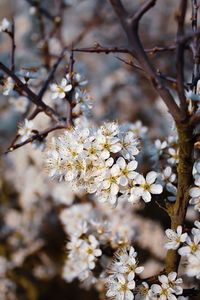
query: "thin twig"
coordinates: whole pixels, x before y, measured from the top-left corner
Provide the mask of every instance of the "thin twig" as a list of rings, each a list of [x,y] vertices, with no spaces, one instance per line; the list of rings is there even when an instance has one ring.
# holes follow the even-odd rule
[[[12,78],[15,82],[18,88],[25,92],[27,96],[30,100],[31,101],[42,110],[49,116],[56,121],[58,120],[58,116],[55,110],[50,107],[47,105],[40,99],[38,97],[33,91],[31,91],[27,85],[28,84],[25,84],[16,76],[14,72],[13,72],[9,69],[2,63],[0,61],[0,69],[3,71]]]
[[[59,124],[52,127],[46,129],[42,131],[37,133],[38,134],[34,134],[29,138],[24,141],[17,144],[15,144],[8,148],[8,150],[3,154],[8,154],[8,153],[13,151],[27,144],[31,143],[36,140],[42,140],[51,132],[60,129],[66,129],[68,125],[61,125]]]
[[[142,72],[143,72],[143,75],[144,73],[145,77],[147,77],[145,71],[138,65],[133,63],[133,61],[127,61],[119,57],[116,57],[117,59],[130,66],[131,67],[135,68]],[[176,86],[177,86],[177,80],[174,78],[166,75],[162,73],[158,70],[157,71],[157,75],[161,77],[162,79],[167,81],[171,83]],[[187,88],[187,86],[188,85],[184,84],[184,87]]]
[[[47,89],[49,85],[49,84],[53,78],[56,71],[60,63],[64,57],[66,52],[67,48],[64,48],[59,56],[57,60],[54,64],[49,74],[40,91],[37,98],[42,99],[43,96]]]

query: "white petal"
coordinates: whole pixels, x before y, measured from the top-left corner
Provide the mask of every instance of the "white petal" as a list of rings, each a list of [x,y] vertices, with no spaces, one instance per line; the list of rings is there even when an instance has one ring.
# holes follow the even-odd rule
[[[158,294],[160,293],[162,289],[161,290],[161,286],[157,284],[153,284],[151,287],[151,291],[152,289],[153,293]]]
[[[177,273],[175,272],[170,272],[168,275],[168,277],[170,281],[174,281],[176,279],[177,275]]]
[[[139,274],[143,272],[144,268],[142,265],[141,267],[137,267],[135,270],[136,273]]]
[[[129,171],[134,170],[137,168],[138,164],[139,163],[135,160],[134,160],[129,163],[128,164],[127,168]]]
[[[65,93],[66,92],[68,92],[72,89],[72,85],[70,84],[68,85],[64,88]]]
[[[121,176],[120,179],[119,183],[121,184],[119,185],[126,186],[128,184],[128,180],[125,176]]]
[[[134,298],[133,293],[131,291],[127,291],[125,292],[125,296],[124,300],[133,300]]]
[[[114,165],[113,165],[111,169],[111,173],[113,176],[117,176],[120,172],[119,166],[116,164]]]
[[[159,276],[158,277],[160,282],[163,283],[168,283],[168,279],[166,275],[161,275]]]
[[[191,188],[189,193],[191,197],[195,198],[200,196],[200,188],[196,187],[192,188]]]
[[[121,168],[119,169],[124,169],[126,167],[126,163],[124,159],[125,158],[119,157],[116,162],[116,164]]]
[[[150,187],[150,192],[153,194],[161,194],[163,190],[163,187],[161,185],[157,184],[152,184]]]
[[[118,280],[121,284],[125,284],[126,281],[124,276],[121,274],[117,274],[117,278]]]
[[[182,234],[182,226],[180,224],[177,228],[177,232],[179,236]]]
[[[148,191],[144,191],[142,195],[142,199],[146,202],[150,202],[151,200],[151,195]]]
[[[119,191],[119,186],[117,184],[113,183],[111,186],[111,194],[113,195],[117,195],[117,194]]]
[[[157,173],[153,171],[149,172],[146,176],[146,182],[151,185],[153,183],[154,183],[157,177]]]
[[[135,178],[136,183],[140,185],[145,184],[145,179],[141,174],[137,174],[139,175]]]

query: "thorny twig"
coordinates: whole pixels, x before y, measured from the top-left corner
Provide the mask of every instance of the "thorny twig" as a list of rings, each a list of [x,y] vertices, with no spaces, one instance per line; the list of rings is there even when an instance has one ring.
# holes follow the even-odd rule
[[[156,73],[156,71],[154,67],[150,61],[141,43],[138,32],[139,26],[139,22],[142,17],[149,9],[155,5],[155,0],[146,1],[143,5],[141,5],[135,13],[131,16],[126,12],[120,0],[110,0],[110,2],[113,7],[127,36],[131,53],[139,62],[141,66],[147,74],[150,81],[167,106],[169,111],[177,122],[181,122],[184,117],[180,115],[180,110],[178,106],[174,100],[170,92],[162,82],[160,78]]]
[[[36,139],[42,139],[45,135],[54,130],[71,126],[72,122],[73,122],[72,117],[72,99],[74,88],[70,92],[67,99],[67,108],[66,117],[62,118],[58,115],[56,111],[47,105],[42,101],[43,96],[47,89],[50,83],[53,78],[58,66],[63,58],[67,50],[69,50],[68,47],[64,47],[63,51],[61,53],[54,64],[48,76],[41,89],[37,95],[29,89],[29,87],[25,84],[17,77],[15,73],[8,69],[4,64],[0,63],[0,68],[15,81],[18,89],[21,90],[22,94],[25,93],[30,100],[36,105],[35,109],[28,118],[28,120],[34,119],[40,112],[44,112],[54,120],[55,125],[33,136],[22,143],[14,144],[20,135],[17,135],[13,141],[10,147],[9,147],[12,151],[26,144],[31,142]],[[46,9],[42,8],[38,2],[30,0],[26,0],[29,4],[37,8],[39,14],[41,19],[42,15],[54,22],[55,26],[50,34],[53,35],[62,23],[62,16],[63,10],[62,1],[59,10],[59,16],[53,17]],[[77,43],[81,41],[86,34],[100,21],[99,13],[102,3],[97,2],[93,14],[91,18],[85,25],[84,29],[77,37],[73,42],[72,45]],[[70,71],[72,84],[73,86],[73,67],[74,63],[73,52],[72,48],[70,59]],[[44,35],[43,19],[42,22],[42,26],[43,40],[45,41],[48,39]],[[48,56],[46,51],[44,57]],[[9,150],[5,153],[11,152]]]
[[[157,71],[157,75],[161,77],[161,79],[166,80],[166,81],[171,83],[172,84],[174,89],[176,89],[177,84],[177,80],[174,78],[166,75],[162,73],[158,70]],[[131,60],[127,61],[119,57],[116,57],[117,59],[130,66],[131,67],[132,67],[142,72],[143,72],[144,76],[146,75],[143,69],[138,65],[134,63]],[[185,84],[184,85],[184,86],[187,90],[187,85]]]
[[[92,47],[80,48],[74,48],[74,52],[97,53],[103,53],[107,54],[112,53],[125,53],[130,54],[131,52],[128,48],[120,47],[117,46],[113,47],[109,47],[102,46],[98,43],[94,43],[96,44]],[[173,51],[176,49],[176,45],[174,44],[175,45],[163,46],[157,47],[159,46],[157,46],[153,48],[145,49],[145,51],[146,53],[155,54],[160,52]]]

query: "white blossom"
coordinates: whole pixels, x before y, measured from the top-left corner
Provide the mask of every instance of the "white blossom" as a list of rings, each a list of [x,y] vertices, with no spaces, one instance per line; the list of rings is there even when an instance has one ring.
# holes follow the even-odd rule
[[[194,198],[190,199],[189,203],[192,205],[194,205],[194,209],[200,212],[200,197],[196,198]]]
[[[3,95],[7,96],[10,95],[14,88],[15,83],[14,82],[12,78],[10,77],[8,77],[4,82],[4,88]]]
[[[121,153],[124,158],[129,160],[134,158],[139,152],[139,147],[140,143],[138,137],[133,132],[129,131],[128,132],[127,132],[120,138],[120,142],[122,146]]]
[[[159,155],[162,155],[163,151],[163,150],[167,148],[167,142],[165,141],[162,142],[162,141],[158,139],[155,141],[155,145],[157,152],[158,150]]]
[[[178,251],[181,256],[187,256],[191,254],[195,254],[198,251],[200,251],[200,236],[195,236],[197,235],[193,236],[193,238],[192,238],[188,236],[187,237],[186,241],[186,245],[180,248]]]
[[[187,276],[192,277],[197,277],[195,278],[200,279],[200,251],[197,251],[195,254],[189,255],[188,259],[188,263],[186,268],[186,272]]]
[[[11,25],[7,18],[3,18],[3,19],[0,23],[0,32],[10,31],[9,30]]]
[[[90,110],[92,107],[92,103],[91,99],[87,93],[86,91],[81,90],[77,88],[75,92],[75,97],[74,95],[76,105],[73,107],[72,112],[77,115],[84,114],[88,115],[87,114]]]
[[[152,171],[146,175],[146,179],[141,175],[140,174],[135,177],[136,184],[140,185],[139,186],[135,188],[134,193],[135,191],[135,194],[141,197],[146,202],[150,202],[151,200],[151,194],[161,194],[163,190],[163,188],[160,184],[156,184],[155,182],[158,175],[156,172]]]
[[[169,163],[172,165],[176,165],[178,163],[179,159],[179,149],[177,149],[177,150],[173,148],[169,148],[168,151],[168,152],[170,156],[170,158],[168,158],[167,162],[168,160],[168,164]]]
[[[124,158],[120,157],[119,157],[116,162],[116,163],[119,167],[120,171],[119,181],[120,185],[125,186],[128,184],[129,179],[133,179],[139,174],[134,170],[136,169],[138,164],[136,160],[133,160],[127,164]]]
[[[59,85],[54,83],[50,85],[50,89],[52,93],[52,99],[56,99],[58,98],[62,99],[66,97],[66,93],[70,91],[71,91],[72,87],[72,85],[68,82],[66,78],[63,78],[60,84]]]
[[[174,174],[171,167],[169,166],[167,166],[163,171],[162,173],[162,177],[163,181],[167,184],[172,183],[174,182],[176,178],[176,174]]]
[[[183,282],[182,278],[177,278],[177,273],[175,272],[171,272],[166,276],[167,275],[162,275],[158,276],[160,283],[168,287],[169,288],[171,288],[176,295],[181,295],[183,291],[183,289],[181,285]]]
[[[165,244],[165,248],[170,249],[171,249],[175,250],[179,248],[180,244],[185,242],[187,237],[187,233],[182,233],[182,226],[178,226],[176,230],[177,231],[175,231],[171,229],[167,229],[165,232],[169,241]]]
[[[137,253],[133,247],[130,247],[130,249],[124,248],[123,248],[119,251],[115,253],[115,258],[111,266],[109,271],[115,276],[119,274],[123,274],[126,275],[128,280],[130,281],[134,279],[136,274],[140,274],[144,269],[144,267],[138,267],[137,265],[136,256],[137,258]]]
[[[34,125],[33,121],[25,119],[23,124],[19,125],[18,133],[20,136],[20,141],[23,142],[29,138],[33,135],[32,131],[34,127]]]
[[[176,272],[172,272],[167,275],[169,276],[163,275],[158,276],[158,277],[160,284],[153,284],[151,287],[152,295],[152,299],[172,300],[176,300],[178,298],[174,295],[181,295],[183,290],[181,286],[182,282],[182,279],[180,278],[177,279],[177,274]]]
[[[74,73],[76,74],[73,74],[73,81],[75,85],[75,86],[79,87],[77,86],[85,86],[88,82],[87,80],[83,79],[82,75],[78,73]],[[69,74],[66,74],[66,78],[68,82],[71,82],[71,74],[67,73]]]
[[[106,295],[108,297],[112,297],[112,298],[117,300],[121,299],[126,300],[130,300],[134,299],[134,294],[133,296],[132,290],[134,290],[135,286],[135,282],[134,280],[130,281],[127,280],[124,275],[120,274],[118,274],[115,278],[113,277],[109,278],[109,279],[107,282],[107,287],[108,289]]]
[[[151,295],[152,297],[152,293],[150,288],[147,282],[142,282],[142,284],[141,285],[137,287],[137,293],[135,297],[136,300],[150,300],[152,299]]]
[[[200,236],[200,221],[197,221],[197,219],[194,223],[194,225],[197,227],[193,227],[191,231],[191,233],[195,236]]]
[[[97,148],[101,153],[100,155],[102,159],[108,159],[110,157],[110,153],[116,153],[120,151],[121,150],[121,146],[117,137],[107,137],[103,135],[99,135],[96,140],[97,144]]]
[[[195,210],[196,210],[200,211],[200,175],[195,175],[195,182],[194,180],[195,187],[191,188],[189,192],[189,193],[192,198],[191,200],[190,198],[190,204],[194,205]]]

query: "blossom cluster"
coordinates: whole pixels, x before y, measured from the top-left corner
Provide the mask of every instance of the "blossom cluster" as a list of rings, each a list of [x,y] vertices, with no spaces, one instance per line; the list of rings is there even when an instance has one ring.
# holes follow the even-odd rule
[[[107,296],[116,299],[123,299],[130,300],[134,299],[141,300],[151,300],[158,299],[173,300],[177,299],[176,295],[177,296],[182,294],[183,290],[181,286],[182,282],[182,278],[177,278],[177,272],[172,272],[167,275],[169,276],[163,275],[158,276],[159,284],[152,284],[151,286],[145,281],[140,284],[141,285],[136,286],[135,277],[139,275],[145,268],[138,266],[137,257],[137,253],[133,247],[123,248],[115,254],[115,258],[109,270],[109,272],[112,274],[107,277],[106,281],[107,285]]]
[[[166,234],[168,239],[168,241],[165,245],[166,248],[169,249],[177,250],[178,248],[178,253],[186,260],[185,265],[186,263],[186,272],[187,276],[192,277],[196,277],[198,280],[200,277],[200,222],[195,220],[194,225],[194,226],[191,231],[191,236],[187,233],[182,233],[182,226],[178,226],[176,231],[169,229],[166,230]]]
[[[141,197],[146,202],[151,201],[152,194],[158,194],[162,193],[162,186],[156,182],[158,174],[153,171],[149,172],[145,177],[136,171],[138,164],[135,157],[139,154],[140,143],[139,136],[134,133],[134,124],[119,125],[116,123],[106,123],[99,128],[82,128],[78,126],[67,131],[61,136],[53,138],[47,152],[46,159],[46,166],[50,176],[59,178],[71,183],[75,190],[84,191],[91,193],[95,193],[97,199],[102,202],[108,202],[113,205],[117,204],[119,200],[126,200],[132,203],[137,203]]]
[[[88,93],[87,93],[86,89],[82,88],[87,84],[87,80],[86,80],[78,73],[72,73],[74,74],[67,73],[65,77],[61,80],[60,84],[54,83],[50,84],[51,98],[54,100],[62,100],[64,99],[71,102],[72,107],[72,111],[73,117],[76,117],[82,115],[88,115],[92,106],[92,100]],[[63,102],[59,101],[59,103],[62,107]],[[58,103],[58,101],[54,103]]]
[[[69,241],[66,246],[67,252],[67,256],[63,272],[63,277],[68,283],[77,278],[88,285],[98,283],[103,276],[105,266],[109,264],[110,258],[106,249],[111,249],[114,251],[123,245],[128,245],[133,240],[134,234],[134,227],[132,215],[129,210],[123,207],[126,212],[126,217],[122,216],[121,209],[116,208],[116,211],[114,215],[110,214],[109,208],[106,208],[97,203],[95,208],[90,203],[84,203],[80,204],[75,204],[68,208],[63,209],[60,215],[60,219],[66,233]],[[97,265],[100,273],[96,273],[96,267]]]
[[[154,163],[160,171],[160,180],[167,196],[167,200],[173,203],[176,199],[177,189],[177,178],[176,174],[177,170],[176,170],[179,159],[178,157],[179,155],[179,150],[177,144],[177,132],[173,130],[172,134],[170,134],[166,140],[162,141],[158,138],[154,143],[154,145],[152,153],[152,159]]]
[[[109,297],[114,297],[117,299],[130,299],[130,300],[134,298],[133,294],[133,290],[134,290],[136,285],[135,280],[134,281],[136,275],[140,274],[144,269],[143,267],[139,267],[138,268],[136,259],[137,255],[134,248],[130,246],[130,249],[124,248],[120,249],[115,255],[115,259],[110,267],[109,273],[110,271],[111,275],[108,276],[107,280],[107,284],[108,290],[106,295]]]

